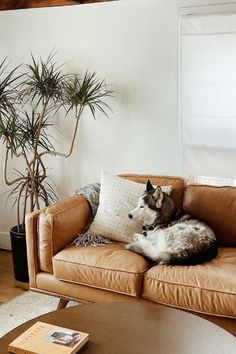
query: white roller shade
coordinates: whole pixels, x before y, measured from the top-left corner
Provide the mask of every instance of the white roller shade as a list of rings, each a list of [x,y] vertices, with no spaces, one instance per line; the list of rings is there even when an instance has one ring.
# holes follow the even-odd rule
[[[182,152],[183,174],[236,178],[236,13],[231,14],[213,15],[187,15],[182,17],[182,61],[181,65],[182,107],[182,131],[183,147]]]

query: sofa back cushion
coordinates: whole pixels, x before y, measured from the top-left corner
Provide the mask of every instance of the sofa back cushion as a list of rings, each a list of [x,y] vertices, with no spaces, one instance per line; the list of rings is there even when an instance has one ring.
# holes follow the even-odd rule
[[[236,188],[232,187],[218,187],[203,185],[189,185],[185,191],[183,202],[183,212],[201,220],[211,227],[215,233],[218,240],[221,244],[228,246],[236,246]]]
[[[103,171],[101,174],[101,186],[99,198],[99,205],[94,219],[88,231],[89,233],[105,237],[114,241],[123,242],[131,242],[135,233],[142,233],[142,229],[143,221],[138,219],[129,220],[128,214],[136,207],[139,199],[144,193],[146,186],[145,184],[139,183],[113,175]],[[172,190],[172,186],[161,186],[162,190],[168,194],[170,194]]]
[[[175,203],[178,208],[182,209],[183,194],[187,183],[186,180],[180,177],[159,176],[149,175],[127,174],[121,174],[120,177],[131,180],[135,182],[145,184],[148,178],[152,184],[158,186],[168,186],[168,185],[172,186],[172,190],[171,195]]]

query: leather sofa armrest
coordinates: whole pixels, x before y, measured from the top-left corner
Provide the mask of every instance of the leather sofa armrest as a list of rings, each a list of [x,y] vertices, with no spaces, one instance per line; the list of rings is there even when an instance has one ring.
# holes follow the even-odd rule
[[[37,225],[35,231],[35,222],[33,214],[27,214],[26,224],[27,244],[29,262],[29,266],[35,268],[33,273],[29,269],[30,277],[30,282],[35,276],[34,272],[41,271],[53,273],[52,262],[52,257],[61,250],[71,243],[77,234],[82,233],[90,218],[91,214],[91,210],[88,201],[82,196],[78,195],[50,206],[40,211],[37,215]],[[31,235],[33,230],[37,235]],[[35,242],[34,246],[30,243]],[[35,260],[35,259],[37,259],[37,264]],[[32,257],[34,257],[34,262]],[[33,251],[34,256],[32,254]]]

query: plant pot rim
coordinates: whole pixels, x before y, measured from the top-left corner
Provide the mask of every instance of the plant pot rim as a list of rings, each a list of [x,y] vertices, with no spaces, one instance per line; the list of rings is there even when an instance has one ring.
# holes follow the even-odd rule
[[[10,231],[11,233],[23,236],[25,235],[25,232],[20,231],[20,232],[17,231],[17,227],[19,226],[16,225],[14,226],[10,229]]]

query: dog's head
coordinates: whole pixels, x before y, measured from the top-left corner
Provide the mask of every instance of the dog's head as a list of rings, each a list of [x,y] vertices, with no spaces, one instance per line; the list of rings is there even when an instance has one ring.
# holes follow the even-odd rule
[[[131,211],[128,215],[129,219],[134,219],[138,218],[142,220],[146,220],[151,217],[153,218],[154,212],[157,215],[160,210],[162,207],[162,203],[164,195],[160,186],[158,186],[154,188],[149,180],[148,180],[144,194],[139,198],[138,203],[136,208]]]

